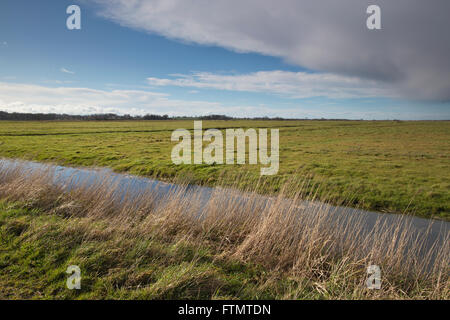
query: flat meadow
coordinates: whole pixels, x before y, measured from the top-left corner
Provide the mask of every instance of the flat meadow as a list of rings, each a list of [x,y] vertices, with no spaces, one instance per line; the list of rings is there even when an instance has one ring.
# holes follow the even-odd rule
[[[261,185],[260,193],[277,194],[284,183],[289,180],[299,180],[308,176],[319,199],[382,212],[405,213],[448,220],[450,216],[450,121],[343,121],[279,120],[262,121],[251,120],[203,121],[203,129],[250,128],[280,128],[280,167],[277,176],[259,176],[259,165],[174,165],[171,160],[171,151],[177,142],[171,142],[171,133],[178,128],[193,129],[194,120],[167,120],[161,121],[0,121],[0,157],[33,160],[71,166],[92,166],[109,167],[115,171],[151,177],[166,181],[182,181],[203,185],[226,185],[228,176],[231,182],[240,176],[238,188],[248,188],[257,189]]]
[[[450,299],[450,285],[448,264],[450,251],[449,231],[444,227],[438,239],[430,238],[430,227],[419,230],[405,214],[393,224],[378,221],[367,231],[364,215],[352,214],[336,216],[328,203],[339,204],[380,211],[411,214],[449,220],[449,148],[450,122],[336,121],[203,121],[203,128],[279,128],[280,166],[277,176],[260,176],[260,165],[173,165],[171,158],[172,148],[178,143],[171,141],[172,132],[178,128],[192,129],[195,121],[156,121],[0,122],[0,158],[16,158],[77,167],[108,167],[114,170],[179,183],[181,188],[165,192],[161,199],[154,187],[134,193],[127,191],[120,197],[121,186],[109,171],[93,183],[88,177],[69,189],[54,182],[58,168],[49,165],[33,172],[20,164],[16,167],[0,163],[0,299],[343,299]],[[67,290],[67,266],[77,265],[82,273],[81,290]],[[382,272],[381,286],[377,291],[367,288],[367,267],[376,264]],[[225,186],[231,189],[217,188],[205,202],[200,193],[188,194],[191,184]],[[267,202],[261,201],[260,193],[273,195]],[[325,202],[311,207],[302,203],[315,203],[318,198]]]

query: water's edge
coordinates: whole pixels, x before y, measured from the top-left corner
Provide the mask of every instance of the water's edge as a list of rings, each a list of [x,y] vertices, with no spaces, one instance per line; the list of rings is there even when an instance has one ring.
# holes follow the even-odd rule
[[[50,169],[55,172],[54,183],[69,189],[85,183],[92,183],[106,177],[116,185],[122,194],[138,193],[150,189],[162,197],[170,192],[180,190],[190,197],[194,196],[201,207],[207,203],[215,191],[228,193],[243,204],[248,198],[248,194],[229,189],[205,187],[192,185],[185,187],[148,178],[135,176],[127,174],[115,173],[109,168],[74,168],[29,161],[9,159],[0,159],[0,170],[18,167],[33,171]],[[326,207],[335,221],[347,219],[351,224],[356,215],[364,230],[368,234],[378,225],[383,224],[395,226],[408,226],[408,233],[425,235],[426,241],[424,248],[424,253],[434,245],[436,250],[445,245],[445,240],[450,231],[450,222],[397,214],[381,213],[345,207],[339,207],[317,202],[303,201],[298,207]],[[258,201],[262,201],[264,204],[274,200],[273,197],[258,195]],[[284,201],[292,201],[288,199]]]

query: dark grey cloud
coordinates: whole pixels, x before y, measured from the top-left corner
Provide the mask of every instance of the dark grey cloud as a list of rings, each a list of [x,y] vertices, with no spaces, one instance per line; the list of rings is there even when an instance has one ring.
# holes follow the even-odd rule
[[[97,0],[100,15],[126,26],[162,35],[174,39],[208,45],[216,45],[240,52],[256,52],[280,57],[291,63],[314,70],[380,81],[387,85],[404,97],[417,99],[450,101],[450,1],[446,0],[309,0],[217,0],[211,1],[191,0]],[[380,5],[382,15],[382,30],[367,30],[366,25],[366,9],[371,4]]]

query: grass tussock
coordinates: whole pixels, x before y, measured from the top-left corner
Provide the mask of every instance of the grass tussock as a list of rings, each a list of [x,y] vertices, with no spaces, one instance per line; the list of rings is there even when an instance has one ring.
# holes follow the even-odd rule
[[[314,193],[302,194],[301,189],[311,189],[310,180],[287,182],[275,198],[263,198],[249,188],[245,193],[216,188],[207,201],[186,186],[160,196],[155,190],[142,190],[138,193],[126,190],[111,176],[72,185],[58,186],[54,184],[54,169],[28,171],[19,166],[14,168],[0,167],[0,234],[2,249],[0,253],[0,298],[49,298],[220,299],[448,299],[450,286],[448,261],[450,252],[448,234],[440,245],[426,246],[427,232],[412,232],[411,222],[406,217],[393,224],[379,222],[369,231],[364,231],[364,220],[357,215],[337,214],[330,205],[315,202]],[[73,263],[82,269],[82,291],[70,291],[65,288],[65,268]],[[370,290],[365,287],[367,266],[380,265],[382,272],[382,289]]]

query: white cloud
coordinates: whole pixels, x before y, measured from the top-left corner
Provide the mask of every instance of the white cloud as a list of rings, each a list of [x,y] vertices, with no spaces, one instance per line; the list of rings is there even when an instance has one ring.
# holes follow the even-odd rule
[[[203,88],[223,90],[267,93],[271,93],[294,98],[326,97],[331,98],[355,98],[380,97],[395,97],[396,95],[391,89],[383,83],[371,80],[365,80],[355,77],[343,76],[334,74],[279,71],[261,71],[247,74],[237,74],[227,75],[202,72],[189,75],[178,74],[174,75],[170,78],[147,78],[149,84],[155,86],[173,86]]]
[[[2,44],[2,46],[7,47],[8,45],[9,44],[5,41],[3,41]]]
[[[382,11],[382,30],[371,31],[366,28],[366,9],[373,0],[323,0],[319,1],[303,0],[217,0],[211,1],[189,0],[96,0],[99,5],[101,15],[122,25],[179,40],[207,45],[215,45],[240,52],[255,52],[278,57],[311,70],[383,81],[404,96],[422,99],[450,100],[450,44],[448,40],[450,1],[446,0],[425,1],[421,0],[376,0]]]
[[[167,114],[171,116],[185,115],[190,116],[213,114],[224,114],[236,117],[259,117],[263,116],[293,118],[316,118],[383,119],[431,119],[448,118],[448,113],[443,115],[435,114],[431,109],[427,112],[416,113],[411,115],[392,108],[392,112],[375,108],[368,110],[353,111],[335,107],[331,104],[326,103],[314,106],[298,104],[282,104],[277,106],[257,105],[228,105],[217,102],[194,100],[184,100],[174,99],[164,93],[141,90],[99,90],[87,88],[67,87],[49,87],[38,85],[0,82],[0,110],[10,112],[51,113],[82,114],[91,114],[108,113],[142,115],[149,113],[156,114]]]
[[[15,112],[84,114],[107,113],[142,115],[149,113],[176,115],[199,115],[208,114],[212,111],[227,113],[239,110],[245,110],[246,106],[225,106],[217,102],[199,101],[189,101],[173,99],[168,95],[163,93],[140,90],[99,90],[87,88],[65,87],[49,87],[31,84],[5,83],[0,82],[0,111]]]
[[[61,68],[60,71],[64,73],[73,74],[75,74],[75,72],[68,70],[65,68]]]

